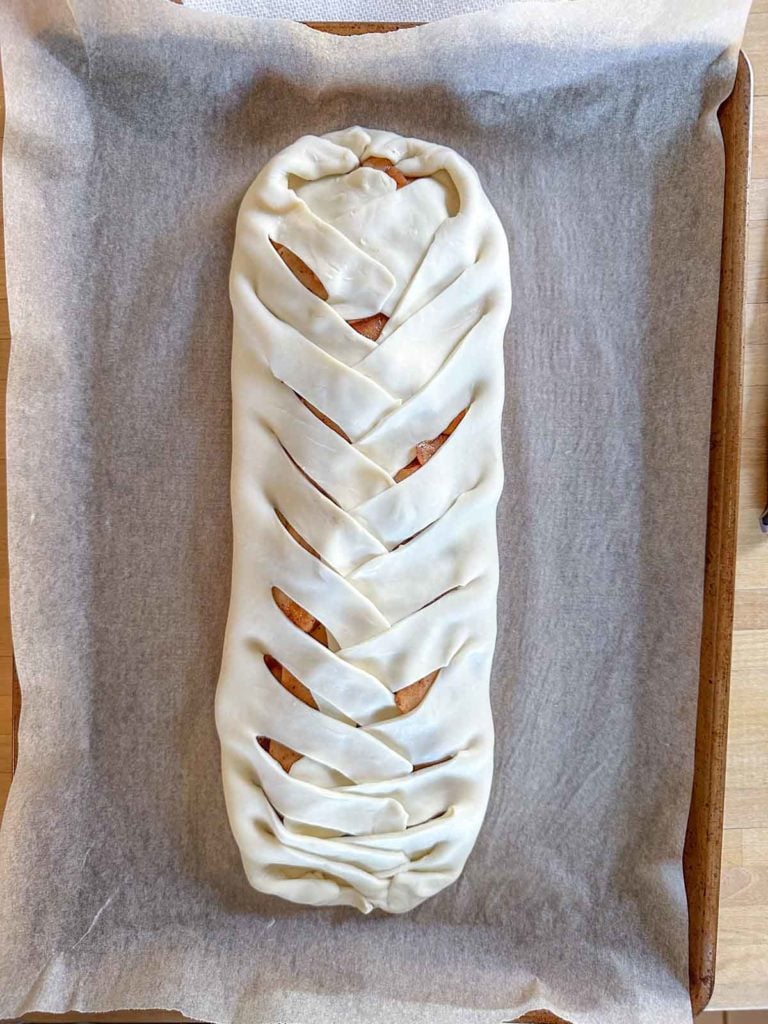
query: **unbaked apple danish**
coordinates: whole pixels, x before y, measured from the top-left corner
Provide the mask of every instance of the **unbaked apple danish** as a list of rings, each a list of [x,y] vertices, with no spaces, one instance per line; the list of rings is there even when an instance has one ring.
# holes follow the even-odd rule
[[[500,426],[503,397],[503,338],[510,305],[508,250],[503,230],[472,166],[449,147],[356,127],[321,137],[305,136],[279,153],[259,173],[240,208],[231,277],[234,318],[232,499],[234,540],[231,598],[216,705],[226,807],[249,881],[256,889],[302,903],[405,912],[453,882],[463,869],[485,815],[492,775],[493,739],[488,683],[495,640],[498,569],[495,517],[502,481]]]

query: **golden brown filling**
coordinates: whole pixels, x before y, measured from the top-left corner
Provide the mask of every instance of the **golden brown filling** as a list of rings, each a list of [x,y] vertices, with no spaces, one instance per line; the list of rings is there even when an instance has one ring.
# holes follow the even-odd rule
[[[398,189],[404,187],[414,179],[408,178],[399,171],[387,158],[372,156],[363,161],[361,166],[374,168],[382,171],[395,181]]]
[[[422,467],[439,449],[453,432],[465,416],[467,408],[458,413],[458,414],[438,436],[430,440],[419,442],[415,447],[415,458],[394,475],[395,482],[400,482]]]
[[[395,692],[395,703],[401,713],[404,714],[412,710],[420,704],[439,674],[439,670],[435,670],[426,676],[407,686]]]
[[[351,444],[351,440],[341,428],[327,417],[323,412],[319,410],[304,398],[297,395],[300,401],[322,422],[346,441]]]
[[[357,332],[371,340],[376,341],[378,340],[389,318],[384,313],[377,313],[370,317],[354,320],[346,321],[350,326],[354,328]]]
[[[328,300],[328,292],[318,277],[304,261],[290,249],[280,243],[272,241],[273,247],[288,268],[302,285],[315,295],[324,301]]]

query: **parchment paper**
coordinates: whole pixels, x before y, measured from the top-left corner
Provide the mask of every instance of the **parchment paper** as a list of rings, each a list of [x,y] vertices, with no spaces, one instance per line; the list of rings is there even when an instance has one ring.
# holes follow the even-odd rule
[[[711,375],[718,289],[723,161],[715,110],[731,88],[747,3],[742,0],[585,0],[517,3],[390,35],[337,38],[291,23],[184,10],[162,0],[6,0],[1,18],[8,109],[4,163],[7,261],[13,344],[8,397],[8,481],[13,633],[23,694],[19,764],[0,838],[0,1014],[161,1006],[217,1022],[337,1024],[494,1024],[543,1005],[576,1024],[681,1024],[688,1020],[686,913],[680,858],[691,787],[701,610]],[[245,880],[223,807],[212,705],[228,597],[230,556],[229,461],[231,316],[226,288],[236,211],[245,189],[268,157],[298,136],[356,123],[447,142],[474,162],[509,234],[514,301],[506,343],[505,490],[500,510],[501,586],[493,691],[498,749],[492,804],[477,847],[459,883],[404,918],[304,908],[254,893]]]

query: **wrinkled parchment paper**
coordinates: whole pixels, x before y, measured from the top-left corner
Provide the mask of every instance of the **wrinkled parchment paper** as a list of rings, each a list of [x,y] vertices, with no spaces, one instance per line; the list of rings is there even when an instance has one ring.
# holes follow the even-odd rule
[[[496,1024],[543,1005],[576,1024],[683,1024],[688,1021],[686,917],[681,856],[691,786],[701,612],[711,375],[718,289],[723,161],[715,110],[731,88],[747,3],[742,0],[532,0],[384,36],[334,38],[293,23],[179,8],[163,0],[6,0],[1,18],[8,115],[4,163],[7,261],[13,344],[8,397],[8,481],[13,633],[23,696],[19,764],[0,838],[0,1013],[164,1007],[216,1022],[340,1024]],[[225,816],[212,707],[228,598],[230,559],[230,313],[227,284],[237,204],[264,160],[298,136],[355,123],[446,142],[474,162],[509,234],[514,299],[506,342],[505,491],[500,509],[501,585],[493,694],[497,732],[497,773],[486,826],[458,884],[401,918],[298,907],[249,890]]]

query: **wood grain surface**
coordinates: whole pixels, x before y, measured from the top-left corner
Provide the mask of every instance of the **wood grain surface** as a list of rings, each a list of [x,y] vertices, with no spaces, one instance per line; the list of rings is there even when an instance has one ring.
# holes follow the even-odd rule
[[[768,540],[759,533],[756,520],[767,493],[768,469],[768,264],[764,254],[768,239],[768,90],[768,0],[757,0],[752,13],[746,47],[755,66],[756,98],[754,177],[750,193],[750,241],[747,267],[748,317],[741,488],[739,494],[739,533],[732,674],[731,717],[726,792],[722,898],[714,1007],[768,1006],[768,672]],[[0,500],[0,814],[4,805],[14,762],[12,715],[13,672],[9,614],[5,502]],[[711,809],[718,799],[717,786],[711,789],[711,774],[704,787],[710,810],[692,818],[689,836],[689,868],[699,866],[702,889],[696,903],[705,916],[713,917],[718,857],[713,858]],[[715,615],[708,635],[714,639],[713,650],[702,649],[702,688],[716,691],[703,680],[727,668],[731,648],[722,649],[723,631],[729,620],[727,595],[719,616]],[[711,980],[706,941],[698,944],[694,935],[713,936],[692,911],[692,992],[701,1004]],[[698,748],[706,751],[709,765],[724,747],[716,723],[723,720],[722,706],[710,706],[699,729]],[[9,342],[4,260],[0,272],[0,371],[4,401]],[[70,1020],[161,1020],[160,1015],[71,1015]],[[721,483],[733,466],[733,439],[724,442]],[[720,521],[727,527],[730,511],[727,490],[721,493]],[[721,603],[729,569],[726,564],[724,576],[711,581]],[[0,488],[5,489],[5,450],[3,433]],[[352,31],[369,31],[373,26],[359,24]],[[65,1019],[31,1015],[29,1020]],[[694,806],[704,809],[700,792]],[[164,1020],[179,1020],[178,1015],[162,1015]]]
[[[768,1010],[763,1011],[709,1011],[696,1018],[696,1024],[768,1024]]]

